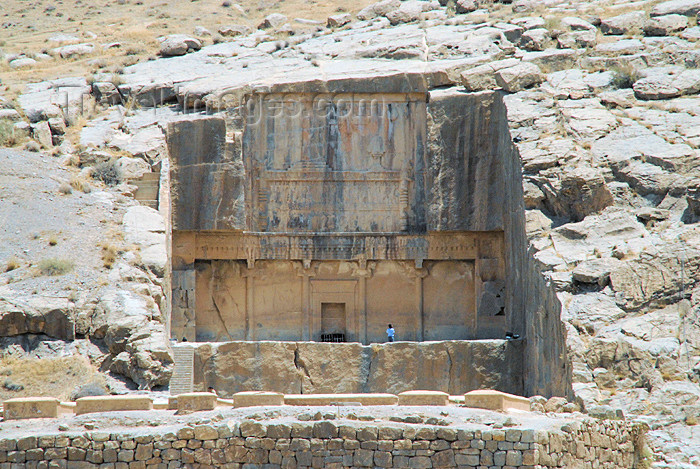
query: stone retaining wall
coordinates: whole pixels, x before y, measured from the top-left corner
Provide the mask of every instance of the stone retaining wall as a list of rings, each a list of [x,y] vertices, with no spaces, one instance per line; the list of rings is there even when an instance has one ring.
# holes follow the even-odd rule
[[[0,469],[86,468],[123,469],[199,467],[234,468],[279,468],[312,467],[316,468],[369,467],[447,468],[456,467],[521,468],[526,467],[635,468],[644,430],[625,421],[574,420],[557,428],[540,429],[526,428],[490,428],[485,426],[443,427],[433,425],[377,424],[347,420],[325,420],[300,422],[244,420],[222,423],[138,430],[131,433],[121,432],[87,431],[77,434],[67,432],[0,440]]]

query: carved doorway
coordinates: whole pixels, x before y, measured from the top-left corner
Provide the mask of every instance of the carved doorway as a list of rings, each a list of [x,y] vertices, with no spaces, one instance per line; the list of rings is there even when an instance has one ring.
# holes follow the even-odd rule
[[[326,342],[345,342],[346,332],[346,303],[339,303],[321,302],[321,341]]]
[[[340,342],[357,341],[358,320],[356,309],[356,292],[357,282],[353,280],[329,280],[313,279],[311,285],[312,339],[319,341]]]

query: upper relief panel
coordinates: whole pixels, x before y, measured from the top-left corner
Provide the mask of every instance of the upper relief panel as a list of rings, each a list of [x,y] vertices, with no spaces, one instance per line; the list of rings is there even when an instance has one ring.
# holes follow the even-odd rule
[[[245,105],[246,119],[243,146],[243,158],[246,171],[247,226],[250,231],[269,232],[313,232],[322,233],[345,232],[425,232],[424,189],[426,122],[426,95],[422,93],[408,94],[259,94],[249,96]]]

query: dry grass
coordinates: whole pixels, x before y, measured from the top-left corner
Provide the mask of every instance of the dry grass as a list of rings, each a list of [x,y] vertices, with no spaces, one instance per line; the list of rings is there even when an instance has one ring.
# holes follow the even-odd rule
[[[92,188],[88,181],[84,180],[83,178],[77,177],[73,177],[70,181],[70,186],[74,189],[78,191],[85,193],[91,193]]]
[[[118,248],[114,245],[110,243],[102,243],[102,256],[103,264],[105,268],[111,269],[114,263],[119,252]]]
[[[19,259],[17,257],[13,256],[6,263],[4,271],[7,272],[14,270],[20,267],[21,267],[21,263]]]
[[[38,265],[40,275],[53,276],[63,275],[71,271],[74,267],[74,263],[70,260],[58,258],[48,258],[40,261]]]
[[[91,365],[85,357],[79,356],[57,358],[45,359],[6,357],[0,359],[0,397],[0,401],[16,397],[43,396],[56,397],[66,401],[76,386],[93,381],[105,382],[95,367]],[[10,391],[3,385],[6,381],[22,387],[23,389],[15,391]]]
[[[158,37],[176,33],[193,34],[194,26],[202,26],[213,32],[226,25],[239,24],[256,27],[266,15],[274,12],[285,14],[294,28],[310,30],[314,27],[296,23],[293,18],[305,18],[323,21],[338,10],[338,3],[326,0],[236,0],[243,10],[223,6],[221,0],[208,0],[169,2],[150,2],[130,0],[100,4],[75,0],[64,0],[58,3],[42,0],[29,3],[25,0],[3,0],[2,9],[4,16],[11,19],[10,26],[3,30],[3,52],[34,54],[61,46],[57,42],[48,42],[49,37],[58,33],[74,35],[82,42],[88,42],[97,46],[92,54],[75,59],[57,59],[40,62],[27,70],[11,70],[5,61],[0,64],[0,72],[3,76],[3,84],[20,89],[25,83],[65,76],[86,76],[95,70],[95,59],[104,64],[103,68],[117,69],[128,64],[146,60],[159,51]],[[346,7],[349,12],[355,13],[375,0],[361,0]],[[99,45],[119,42],[119,46],[103,50]],[[45,11],[49,5],[56,7],[51,11]],[[97,37],[92,39],[88,32],[96,33]],[[211,39],[202,38],[210,43]]]

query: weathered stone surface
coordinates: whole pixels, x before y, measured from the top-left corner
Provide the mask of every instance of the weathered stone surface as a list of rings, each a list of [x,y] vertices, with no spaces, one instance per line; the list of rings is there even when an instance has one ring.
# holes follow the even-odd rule
[[[60,298],[38,297],[19,298],[14,295],[5,295],[0,292],[0,336],[12,336],[26,334],[43,334],[57,339],[70,340],[75,339],[75,326],[73,316],[73,307],[67,299]]]
[[[416,390],[414,391],[405,391],[398,394],[399,401],[399,405],[441,405],[443,406],[448,405],[448,400],[449,396],[447,393],[436,391],[424,391]]]
[[[31,397],[29,398],[18,398],[8,399],[3,402],[3,415],[5,420],[12,420],[36,418],[56,418],[59,414],[60,404],[58,399],[49,397]]]
[[[688,20],[686,16],[674,14],[669,15],[659,16],[650,19],[644,26],[644,34],[647,36],[666,36],[672,33],[685,29],[688,24]]]
[[[381,1],[363,8],[357,15],[357,18],[361,20],[369,20],[375,18],[379,16],[383,16],[401,6],[400,0],[381,0]]]
[[[540,186],[546,197],[546,204],[556,215],[568,217],[574,221],[580,221],[588,215],[599,212],[613,203],[613,198],[601,174],[592,169],[586,168],[577,168],[569,172],[565,173],[560,180],[549,182]]]
[[[544,28],[527,29],[522,35],[520,44],[523,49],[530,51],[541,51],[545,49],[549,40],[551,39],[549,31]]]
[[[639,80],[634,83],[633,88],[635,92],[635,96],[640,99],[652,100],[661,99],[668,99],[684,95],[697,94],[700,90],[700,70],[687,70],[675,75],[653,75]]]
[[[503,410],[513,409],[530,411],[530,401],[526,398],[519,396],[501,392],[488,389],[490,390],[479,390],[471,391],[465,394],[465,405],[469,407],[482,408],[492,410],[505,411]]]
[[[123,396],[95,396],[85,397],[77,399],[75,414],[79,415],[87,413],[100,412],[115,412],[137,410],[151,410],[153,405],[151,398],[145,396],[129,395]]]
[[[505,90],[514,93],[538,84],[545,79],[540,69],[536,64],[523,62],[515,66],[501,69],[496,72],[496,83]]]
[[[573,279],[578,282],[590,284],[597,284],[603,287],[609,280],[611,271],[615,269],[620,262],[614,258],[604,258],[602,259],[598,259],[588,260],[581,263],[573,270]]]
[[[504,59],[506,60],[492,62],[469,69],[461,74],[462,84],[469,91],[480,91],[498,88],[495,72],[501,69],[516,66],[519,62],[515,59]]]
[[[183,180],[192,181],[188,184],[173,184],[171,196],[172,200],[172,221],[174,230],[238,229],[242,229],[244,225],[242,173],[242,163],[239,156],[234,155],[226,142],[226,133],[224,120],[220,118],[201,118],[169,123],[167,141],[171,162],[171,177],[174,181]],[[225,186],[229,189],[225,198],[221,192]]]
[[[642,29],[645,18],[645,13],[641,10],[632,12],[613,17],[606,18],[601,20],[600,28],[604,35],[620,35],[625,34],[636,28]]]
[[[207,392],[198,392],[194,393],[185,393],[177,395],[177,407],[178,411],[183,412],[203,411],[212,410],[216,407],[217,396],[215,394]],[[196,439],[204,439],[198,437]],[[197,433],[196,428],[194,433]]]
[[[35,139],[45,148],[49,148],[53,147],[53,142],[52,137],[51,130],[47,122],[39,122],[32,125],[32,134]]]
[[[672,14],[678,14],[688,16],[694,16],[700,12],[700,1],[696,0],[671,0],[655,5],[651,12],[651,16],[662,16]]]
[[[195,384],[204,388],[212,385],[222,395],[229,397],[238,391],[263,389],[290,394],[313,393],[400,392],[418,389],[430,389],[454,394],[466,389],[476,389],[485,387],[514,391],[518,389],[518,356],[521,352],[519,342],[498,340],[466,341],[429,343],[409,342],[382,345],[362,346],[358,344],[337,344],[277,342],[203,344],[197,347],[195,361]]]

